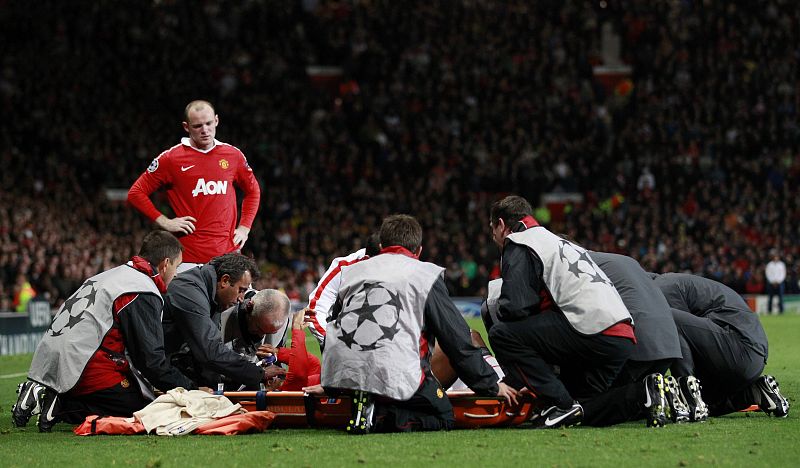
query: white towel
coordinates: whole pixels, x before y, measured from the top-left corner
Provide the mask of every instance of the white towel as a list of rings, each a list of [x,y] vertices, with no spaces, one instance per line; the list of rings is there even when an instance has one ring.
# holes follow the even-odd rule
[[[190,433],[201,424],[233,414],[237,414],[247,412],[238,404],[234,404],[223,395],[213,395],[203,391],[195,390],[188,391],[183,388],[179,387],[165,393],[141,410],[134,413],[134,417],[143,424],[147,433],[156,430],[157,435],[181,435]]]

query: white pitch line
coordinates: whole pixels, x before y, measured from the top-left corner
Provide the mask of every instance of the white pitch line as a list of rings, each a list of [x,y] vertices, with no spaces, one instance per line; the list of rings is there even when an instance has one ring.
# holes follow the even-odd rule
[[[0,379],[12,378],[16,378],[24,376],[28,375],[27,374],[26,372],[21,372],[23,373],[18,373],[10,374],[0,375]]]

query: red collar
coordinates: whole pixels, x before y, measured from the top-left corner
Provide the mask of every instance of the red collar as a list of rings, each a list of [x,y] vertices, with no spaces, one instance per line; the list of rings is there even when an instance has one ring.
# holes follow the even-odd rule
[[[131,260],[134,268],[139,271],[149,276],[154,282],[161,293],[165,293],[167,289],[163,279],[158,272],[156,268],[151,265],[147,260],[139,256],[134,256]]]
[[[418,256],[414,254],[407,249],[401,246],[395,246],[391,246],[384,248],[380,251],[380,254],[386,254],[384,253],[393,254],[399,254],[404,255],[411,258],[418,259]]]
[[[527,215],[518,221],[520,222],[524,225],[526,229],[533,227],[539,226],[539,224],[537,220],[531,216]]]

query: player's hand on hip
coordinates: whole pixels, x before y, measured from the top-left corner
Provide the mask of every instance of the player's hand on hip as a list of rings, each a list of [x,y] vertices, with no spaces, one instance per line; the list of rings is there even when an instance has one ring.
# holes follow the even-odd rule
[[[156,219],[156,224],[163,229],[171,233],[190,234],[194,232],[196,219],[194,217],[188,216],[178,217],[170,219],[163,215]]]
[[[248,238],[250,230],[248,227],[240,226],[235,229],[233,238],[233,242],[236,247],[241,250]]]

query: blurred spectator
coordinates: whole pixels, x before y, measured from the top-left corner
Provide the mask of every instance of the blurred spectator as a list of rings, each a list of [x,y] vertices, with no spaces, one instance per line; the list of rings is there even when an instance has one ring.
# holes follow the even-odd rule
[[[33,299],[37,294],[23,273],[18,273],[13,289],[14,297],[12,305],[15,312],[27,312],[27,306],[31,299]]]
[[[761,268],[748,277],[746,282],[744,291],[738,291],[750,294],[760,294],[764,293],[765,287]]]
[[[784,293],[784,283],[786,279],[786,266],[779,256],[777,251],[773,251],[771,261],[766,265],[765,274],[767,282],[768,304],[767,312],[772,313],[773,300],[776,295],[778,298],[778,310],[781,315],[784,311],[783,297]]]
[[[260,282],[302,297],[305,283],[314,282],[336,254],[355,250],[382,217],[398,211],[416,215],[426,232],[423,259],[448,267],[448,287],[457,294],[482,294],[486,278],[497,274],[498,251],[485,247],[489,232],[483,219],[491,202],[512,191],[538,205],[541,194],[561,190],[582,193],[584,204],[569,206],[562,221],[554,215],[549,228],[569,235],[587,248],[628,254],[652,271],[687,271],[721,280],[742,292],[758,289],[768,248],[775,247],[784,259],[800,256],[800,188],[791,182],[800,178],[799,74],[800,10],[787,0],[752,2],[608,2],[608,9],[586,2],[485,1],[257,2],[206,1],[201,8],[183,0],[143,3],[134,1],[65,3],[48,0],[34,3],[10,2],[3,7],[0,24],[9,39],[0,43],[0,107],[9,117],[0,129],[0,183],[11,189],[0,191],[0,293],[9,300],[17,274],[25,274],[34,289],[57,305],[85,278],[129,258],[148,229],[147,222],[104,196],[106,189],[124,187],[180,131],[173,112],[198,95],[212,101],[225,119],[225,137],[242,148],[264,189],[260,211],[245,247],[265,273]],[[623,58],[634,70],[624,88],[608,94],[593,77],[592,65],[600,62],[600,27],[610,20],[622,38]],[[333,86],[320,85],[306,70],[319,65],[340,67],[343,78]],[[153,199],[157,208],[167,206],[164,197]],[[189,37],[204,48],[187,47]]]

